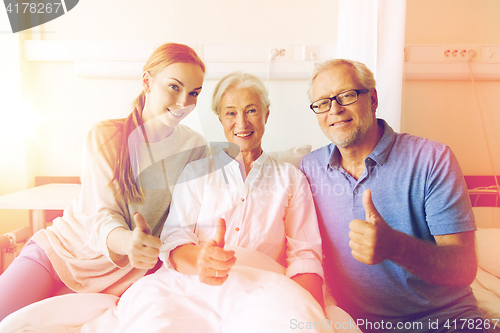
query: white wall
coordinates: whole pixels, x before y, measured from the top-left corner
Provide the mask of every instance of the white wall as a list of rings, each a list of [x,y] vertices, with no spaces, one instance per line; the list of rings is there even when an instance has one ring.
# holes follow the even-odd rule
[[[125,42],[135,41],[142,42],[160,42],[171,41],[175,42],[198,41],[209,43],[223,42],[240,43],[293,42],[305,42],[314,43],[335,41],[338,1],[332,0],[241,0],[233,1],[229,0],[193,1],[155,0],[142,1],[131,0],[88,0],[82,1],[69,13],[44,25],[45,39],[54,40],[106,41],[110,40]]]
[[[44,25],[42,39],[57,41],[145,43],[182,42],[188,43],[269,44],[279,43],[294,44],[319,44],[336,42],[338,0],[214,0],[210,1],[200,0],[183,1],[157,0],[140,1],[134,0],[81,0],[76,7],[65,15]],[[24,182],[31,186],[35,175],[75,176],[80,173],[80,153],[84,137],[91,124],[101,119],[127,116],[130,104],[140,90],[139,80],[98,80],[75,77],[73,62],[37,62],[21,60],[23,101],[32,105],[34,115],[40,118],[31,136],[27,137],[26,166],[13,167],[0,173],[0,189],[10,184],[14,173],[27,172]],[[405,81],[403,97],[402,131],[438,140],[450,145],[457,155],[465,174],[492,174],[485,148],[484,132],[479,121],[479,111],[471,83],[466,81]],[[500,44],[500,2],[496,0],[407,0],[406,44],[437,44],[466,43]],[[309,142],[316,148],[327,143],[308,107],[305,80],[272,80],[269,87],[271,100],[271,114],[264,138],[264,150],[276,150]],[[500,168],[499,146],[500,120],[500,82],[478,82],[481,107],[490,114],[486,121],[497,172]],[[216,81],[206,81],[195,113],[185,121],[202,132],[211,140],[223,140],[222,129],[210,109],[211,94]],[[0,233],[27,224],[23,219],[13,220],[0,211]],[[20,40],[31,38],[29,33],[19,33]]]

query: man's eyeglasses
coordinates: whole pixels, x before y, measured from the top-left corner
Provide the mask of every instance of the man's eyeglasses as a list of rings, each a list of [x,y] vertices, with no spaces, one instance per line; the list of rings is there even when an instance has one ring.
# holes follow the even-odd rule
[[[314,113],[319,114],[329,111],[331,108],[334,99],[339,105],[344,106],[349,105],[355,103],[358,99],[359,94],[361,94],[369,92],[369,89],[351,89],[353,90],[348,90],[341,93],[335,96],[328,98],[324,98],[316,101],[311,104],[310,107]]]

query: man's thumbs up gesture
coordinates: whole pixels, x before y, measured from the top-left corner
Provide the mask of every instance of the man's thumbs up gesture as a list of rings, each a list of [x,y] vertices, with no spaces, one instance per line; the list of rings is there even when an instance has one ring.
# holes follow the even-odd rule
[[[365,217],[366,221],[360,220],[353,220],[350,224],[350,231],[349,235],[350,239],[349,245],[352,250],[351,252],[354,258],[363,263],[370,265],[378,264],[385,260],[390,258],[396,250],[393,245],[393,237],[396,232],[388,225],[379,213],[373,203],[371,195],[371,191],[368,189],[364,191],[362,200],[365,211]]]
[[[236,259],[234,251],[224,251],[226,226],[223,218],[218,218],[214,237],[203,245],[196,258],[196,268],[201,282],[211,285],[222,285],[227,280],[229,272],[236,261]]]

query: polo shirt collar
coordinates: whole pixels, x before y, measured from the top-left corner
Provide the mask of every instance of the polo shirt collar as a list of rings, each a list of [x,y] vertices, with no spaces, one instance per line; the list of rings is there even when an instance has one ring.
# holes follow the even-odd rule
[[[340,166],[340,161],[339,163],[340,156],[340,152],[337,146],[332,143],[329,146],[330,156],[328,160],[328,167],[332,168],[333,169],[338,169]]]
[[[387,158],[395,140],[396,135],[393,129],[389,126],[385,120],[381,119],[377,119],[378,126],[382,127],[384,131],[383,135],[378,143],[374,149],[367,158],[371,159],[378,163],[379,165],[383,165],[387,159]]]
[[[389,126],[385,120],[381,119],[377,119],[378,126],[382,127],[384,131],[383,135],[378,143],[374,149],[365,160],[371,159],[380,165],[384,164],[395,140],[395,133],[393,129]],[[328,165],[330,168],[339,169],[340,165],[340,152],[337,146],[333,144],[329,144],[329,154]]]

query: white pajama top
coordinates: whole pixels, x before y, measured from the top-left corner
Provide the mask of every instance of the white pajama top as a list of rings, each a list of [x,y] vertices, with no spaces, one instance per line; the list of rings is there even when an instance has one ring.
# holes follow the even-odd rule
[[[221,217],[225,219],[226,225],[225,244],[239,246],[266,254],[286,268],[286,275],[290,277],[304,273],[316,273],[323,278],[321,239],[319,231],[315,208],[308,183],[304,175],[291,164],[279,162],[267,156],[264,152],[253,164],[252,168],[244,182],[240,170],[239,163],[222,151],[220,154],[189,163],[183,171],[173,193],[170,213],[164,225],[161,237],[162,242],[160,258],[170,267],[168,259],[171,250],[183,244],[197,244],[213,239],[216,222]]]

